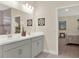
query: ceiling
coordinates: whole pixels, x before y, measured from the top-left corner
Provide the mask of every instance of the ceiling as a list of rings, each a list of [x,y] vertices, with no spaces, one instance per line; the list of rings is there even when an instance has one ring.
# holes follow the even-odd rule
[[[29,3],[31,5],[36,7],[38,7],[39,4],[41,6],[41,5],[46,5],[47,6],[48,5],[49,6],[49,5],[53,7],[58,8],[58,7],[69,6],[69,5],[73,5],[73,4],[79,4],[79,1],[17,1],[18,2],[18,4],[25,4],[25,3]],[[13,4],[13,5],[11,5],[12,3],[11,4],[6,2],[4,3],[4,5],[2,5],[0,4],[0,10],[5,10],[5,9],[8,9],[9,7],[7,7],[7,6],[10,6],[10,7],[16,7],[17,8],[17,5],[15,5]],[[77,7],[71,8],[70,11],[68,13],[67,16],[69,13],[71,14],[72,13],[72,14],[78,14],[78,10],[79,10],[79,8]],[[60,12],[58,13],[60,17],[60,15],[63,15],[64,12],[64,16],[66,12],[64,11],[64,9],[57,10]],[[22,9],[18,7],[18,9]],[[2,2],[0,2],[1,4]],[[7,5],[6,7],[5,5]],[[74,9],[72,10],[72,9]],[[75,11],[77,11],[75,12]],[[72,12],[70,13],[70,12]],[[6,4],[5,3],[6,3]],[[10,5],[11,5],[11,6]],[[21,7],[21,6],[20,6]],[[73,13],[74,12],[74,13]]]
[[[77,6],[69,7],[63,8],[58,10],[58,16],[70,16],[75,15],[79,15],[79,5]]]
[[[21,4],[29,3],[31,5],[39,7],[37,6],[40,5],[47,5],[45,6],[49,5],[51,6],[60,7],[67,6],[75,4],[79,4],[79,1],[17,1]]]

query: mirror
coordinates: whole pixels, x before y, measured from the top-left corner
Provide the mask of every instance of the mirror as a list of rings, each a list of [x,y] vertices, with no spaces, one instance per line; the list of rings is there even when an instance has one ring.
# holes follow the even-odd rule
[[[0,4],[0,35],[9,34],[11,33],[11,8]]]
[[[29,14],[19,10],[12,8],[11,7],[11,11],[12,23],[12,28],[11,32],[13,33],[17,33],[17,34],[22,32],[22,27],[24,30],[25,31],[28,33],[32,31],[33,26],[27,26],[27,20],[30,20],[30,18],[33,22],[33,14]],[[33,24],[32,23],[32,25],[33,25]]]
[[[20,34],[22,32],[22,28],[24,28],[25,32],[27,29],[27,33],[31,32],[31,31],[33,27],[32,26],[28,27],[30,26],[27,26],[27,20],[29,19],[33,19],[33,14],[29,14],[23,11],[10,7],[0,4],[0,35],[14,34]]]
[[[13,32],[13,28],[14,28],[14,33],[20,33],[21,32],[21,27],[20,27],[20,16],[18,15],[16,16],[16,14],[15,11],[17,11],[17,9],[14,9],[10,7],[0,4],[0,35],[7,35],[7,34],[11,34]],[[12,26],[13,24],[14,26]],[[17,13],[18,14],[18,13]],[[13,21],[14,20],[14,21]]]
[[[16,26],[15,29],[15,33],[20,33],[20,28],[21,30],[20,23],[20,15],[19,17],[15,17],[15,22]]]

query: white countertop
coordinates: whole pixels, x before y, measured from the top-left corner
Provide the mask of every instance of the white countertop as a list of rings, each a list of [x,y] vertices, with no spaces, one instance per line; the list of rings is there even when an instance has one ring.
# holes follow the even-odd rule
[[[43,35],[45,35],[41,32],[34,32],[36,33],[32,33],[29,35],[25,34],[27,35],[23,37],[23,36],[18,35],[18,37],[16,34],[12,34],[11,33],[12,37],[4,36],[0,36],[0,45],[2,45],[14,42],[24,40],[32,38]]]

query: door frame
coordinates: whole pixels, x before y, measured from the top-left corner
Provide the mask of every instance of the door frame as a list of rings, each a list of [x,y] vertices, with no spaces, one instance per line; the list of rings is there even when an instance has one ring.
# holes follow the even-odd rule
[[[56,10],[56,21],[57,27],[56,25],[57,30],[56,28],[57,33],[58,43],[58,56],[59,54],[59,29],[58,18],[58,10],[64,8],[72,7],[79,6],[79,4],[74,4],[70,5],[61,7],[57,7]]]

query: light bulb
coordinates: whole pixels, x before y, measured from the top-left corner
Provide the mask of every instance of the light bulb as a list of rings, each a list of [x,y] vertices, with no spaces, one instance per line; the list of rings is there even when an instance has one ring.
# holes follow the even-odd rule
[[[29,5],[30,10],[31,8],[31,6]]]
[[[70,9],[65,9],[66,12],[70,11],[68,10]]]
[[[34,8],[35,7],[32,7],[32,11]]]
[[[28,3],[26,3],[25,6],[28,7]]]

